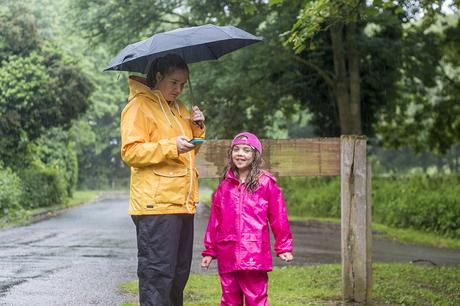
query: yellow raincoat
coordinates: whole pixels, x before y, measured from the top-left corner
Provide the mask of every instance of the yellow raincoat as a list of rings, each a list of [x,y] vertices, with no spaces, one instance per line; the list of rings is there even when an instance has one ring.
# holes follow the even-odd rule
[[[121,155],[124,162],[131,167],[130,198],[129,215],[169,214],[186,213],[191,214],[195,213],[195,204],[198,200],[198,177],[195,165],[197,149],[179,155],[176,144],[176,137],[183,135],[190,139],[194,137],[204,137],[205,131],[191,121],[187,108],[180,102],[167,102],[159,90],[151,90],[145,83],[145,79],[138,77],[130,77],[128,84],[130,89],[129,100],[121,115]]]

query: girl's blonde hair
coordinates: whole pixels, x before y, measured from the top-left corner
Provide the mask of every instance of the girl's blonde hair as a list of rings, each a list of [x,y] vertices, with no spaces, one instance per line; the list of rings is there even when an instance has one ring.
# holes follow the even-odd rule
[[[259,183],[259,179],[263,171],[261,168],[263,165],[263,160],[261,155],[258,151],[251,147],[254,155],[254,159],[250,165],[250,170],[245,182],[246,188],[249,192],[254,192],[258,187]],[[232,170],[235,175],[239,178],[238,169],[234,164],[232,157],[232,151],[234,146],[231,146],[227,153],[227,163],[224,170],[222,177],[221,175],[220,183],[225,179],[227,174],[229,170]]]

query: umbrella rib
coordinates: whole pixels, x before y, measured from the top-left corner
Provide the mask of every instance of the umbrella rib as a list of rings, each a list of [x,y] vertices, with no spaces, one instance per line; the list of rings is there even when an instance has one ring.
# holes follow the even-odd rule
[[[208,44],[205,44],[207,48],[211,53],[214,57],[216,59],[218,59],[218,56],[216,56],[215,52],[212,50]]]
[[[219,27],[217,29],[222,32],[226,34],[226,35],[231,39],[235,38],[229,34],[225,31],[221,30],[223,29]]]

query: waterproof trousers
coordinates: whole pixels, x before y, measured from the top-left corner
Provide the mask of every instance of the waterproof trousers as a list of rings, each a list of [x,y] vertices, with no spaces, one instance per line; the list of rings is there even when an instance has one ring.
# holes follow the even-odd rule
[[[164,215],[153,215],[131,216],[136,226],[138,254],[139,301],[141,306],[183,306],[183,291],[189,276],[192,258],[193,244],[194,215],[186,214],[168,214]]]
[[[238,270],[229,273],[219,274],[222,290],[221,306],[239,306],[243,305],[243,296],[246,306],[268,306],[268,276],[267,271],[259,271],[255,270],[249,271]]]

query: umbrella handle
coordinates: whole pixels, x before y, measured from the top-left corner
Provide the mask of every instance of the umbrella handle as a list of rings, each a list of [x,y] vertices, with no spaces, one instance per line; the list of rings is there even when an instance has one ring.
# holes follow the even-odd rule
[[[195,106],[196,104],[195,105],[195,101],[193,93],[192,84],[190,78],[190,74],[187,75],[189,76],[187,76],[190,89],[191,102],[192,108],[194,104]]]

